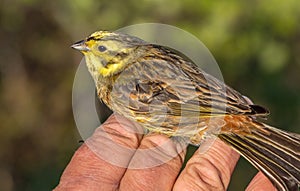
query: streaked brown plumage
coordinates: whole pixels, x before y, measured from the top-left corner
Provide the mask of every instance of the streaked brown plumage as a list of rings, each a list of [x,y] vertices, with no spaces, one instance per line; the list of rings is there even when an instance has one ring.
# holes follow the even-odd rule
[[[183,55],[169,48],[148,43],[132,36],[104,31],[95,32],[85,40],[75,43],[72,47],[81,51],[85,56],[88,68],[95,81],[99,98],[112,110],[130,119],[139,123],[148,130],[168,135],[188,138],[192,144],[198,145],[207,137],[216,136],[234,148],[250,162],[265,174],[279,190],[298,190],[300,183],[300,135],[283,131],[259,122],[259,118],[267,116],[268,112],[265,108],[253,104],[246,98],[236,91],[200,69],[190,60]]]

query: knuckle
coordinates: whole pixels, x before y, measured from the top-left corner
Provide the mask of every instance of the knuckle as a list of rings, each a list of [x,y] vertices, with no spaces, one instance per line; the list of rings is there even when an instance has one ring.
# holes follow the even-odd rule
[[[226,190],[225,185],[222,178],[222,174],[218,168],[210,161],[204,158],[200,160],[200,161],[188,164],[187,163],[186,169],[187,175],[197,187],[202,189],[205,190],[222,191]]]

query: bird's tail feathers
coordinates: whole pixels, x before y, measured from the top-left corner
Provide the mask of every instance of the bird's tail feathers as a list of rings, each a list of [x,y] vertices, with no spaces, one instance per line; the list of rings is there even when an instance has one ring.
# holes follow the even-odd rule
[[[255,128],[249,133],[241,135],[236,134],[232,133],[222,133],[217,136],[225,142],[230,145],[236,150],[258,169],[262,171],[272,182],[276,186],[278,190],[283,191],[298,191],[300,183],[300,136],[297,134],[287,132],[261,123],[259,129]]]

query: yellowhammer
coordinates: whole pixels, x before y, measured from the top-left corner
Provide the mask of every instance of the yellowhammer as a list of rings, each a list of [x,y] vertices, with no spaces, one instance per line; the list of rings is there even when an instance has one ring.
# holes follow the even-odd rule
[[[181,137],[188,138],[191,144],[198,145],[207,137],[216,136],[234,148],[251,163],[265,174],[279,190],[298,190],[300,183],[300,135],[283,131],[259,122],[258,118],[268,116],[268,111],[262,107],[251,103],[239,93],[200,69],[189,59],[180,53],[167,47],[148,43],[138,38],[124,34],[104,31],[100,31],[92,34],[85,39],[72,45],[74,49],[81,51],[84,55],[88,69],[94,79],[99,98],[112,110],[140,124],[148,130],[174,137]]]

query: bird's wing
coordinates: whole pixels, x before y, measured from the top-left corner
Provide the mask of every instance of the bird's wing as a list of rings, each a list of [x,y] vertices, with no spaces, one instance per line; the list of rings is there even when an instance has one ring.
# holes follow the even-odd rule
[[[163,119],[161,126],[167,127],[173,130],[180,123],[189,123],[193,129],[199,122],[208,117],[220,116],[236,114],[259,115],[267,111],[259,106],[249,105],[246,99],[240,94],[215,78],[205,73],[190,61],[167,49],[158,48],[157,50],[151,50],[152,54],[140,58],[135,62],[128,66],[116,79],[111,94],[112,105],[113,109],[135,120],[145,121],[149,124],[153,121],[152,126],[157,126],[158,121]],[[182,118],[187,117],[187,122]]]

